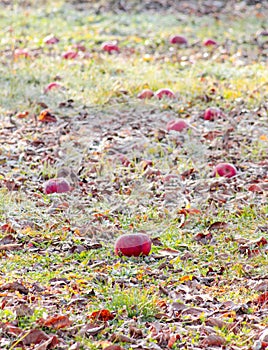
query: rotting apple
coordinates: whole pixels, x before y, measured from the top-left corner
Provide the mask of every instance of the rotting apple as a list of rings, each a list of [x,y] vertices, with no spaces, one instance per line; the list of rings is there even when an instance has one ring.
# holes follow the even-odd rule
[[[216,107],[210,107],[206,109],[203,115],[204,120],[208,120],[211,121],[215,120],[215,118],[219,117],[224,115],[221,109],[220,109]]]
[[[114,248],[115,254],[121,256],[121,255],[129,257],[133,256],[136,257],[142,256],[146,256],[150,253],[152,244],[149,236],[145,234],[141,233],[138,233],[134,234],[126,234],[122,235],[116,240]]]
[[[171,44],[187,45],[188,44],[188,40],[183,36],[177,35],[173,35],[169,38],[171,39],[169,40]]]
[[[143,99],[149,99],[153,97],[154,96],[154,92],[150,89],[145,89],[141,91],[137,96],[138,98]]]
[[[62,84],[61,84],[57,82],[52,82],[50,83],[45,87],[44,92],[47,93],[53,89],[62,88]]]
[[[54,179],[50,179],[44,183],[44,190],[45,194],[59,193],[63,193],[68,192],[71,190],[71,187],[68,181],[64,178],[52,178]]]
[[[104,42],[101,47],[103,51],[105,51],[109,53],[115,52],[119,52],[120,50],[117,44],[113,42]]]
[[[214,40],[212,39],[206,39],[203,43],[204,46],[215,46],[219,44]]]
[[[180,132],[185,129],[188,128],[189,128],[189,124],[182,119],[175,119],[177,120],[172,120],[168,122],[166,127],[168,131],[172,130]]]
[[[168,97],[166,98],[171,98],[175,99],[176,97],[173,91],[167,88],[163,88],[161,89],[160,89],[155,92],[155,96],[159,99],[165,98]]]
[[[214,168],[212,174],[213,177],[218,176],[230,178],[236,175],[237,174],[237,170],[234,165],[233,165],[229,163],[218,163]]]

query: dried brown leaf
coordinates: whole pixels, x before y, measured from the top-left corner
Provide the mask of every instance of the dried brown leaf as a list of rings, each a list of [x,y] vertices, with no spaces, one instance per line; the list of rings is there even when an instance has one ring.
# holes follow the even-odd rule
[[[0,287],[0,291],[7,291],[5,290],[12,291],[18,291],[22,294],[23,294],[27,295],[29,292],[29,290],[20,283],[18,282],[11,282],[13,283],[8,283],[1,286]]]
[[[200,345],[205,348],[217,346],[218,347],[224,345],[226,342],[226,340],[222,337],[218,335],[212,334],[208,336],[201,341]]]
[[[106,309],[102,309],[102,310],[95,311],[91,313],[88,317],[88,318],[100,321],[106,321],[114,319],[115,315],[115,314],[110,312],[110,311]]]
[[[228,225],[228,223],[226,222],[221,222],[217,221],[219,222],[215,222],[211,224],[208,228],[208,230],[212,230],[223,229],[227,227]]]
[[[55,315],[51,317],[50,317],[45,320],[44,319],[40,319],[36,322],[39,324],[43,326],[53,328],[57,330],[60,329],[68,327],[72,324],[72,321],[70,321],[69,317],[65,315]]]

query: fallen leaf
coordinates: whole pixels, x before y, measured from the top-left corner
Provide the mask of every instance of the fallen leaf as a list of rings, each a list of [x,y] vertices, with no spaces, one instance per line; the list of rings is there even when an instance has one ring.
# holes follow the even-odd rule
[[[13,291],[18,291],[22,294],[23,294],[27,295],[29,292],[29,290],[20,283],[18,282],[11,282],[13,283],[8,283],[1,286],[0,287],[0,291],[6,291],[4,290]]]
[[[88,334],[93,336],[98,334],[103,328],[104,330],[105,325],[104,324],[100,325],[96,324],[85,324],[87,325],[83,326],[79,332],[79,336],[80,335]]]
[[[114,319],[115,315],[108,310],[107,309],[103,309],[101,310],[95,311],[91,313],[88,317],[88,318],[101,321],[106,321]]]
[[[180,335],[178,334],[171,334],[169,338],[167,346],[169,347],[167,348],[172,348],[176,341],[180,339]]]
[[[262,305],[266,305],[268,302],[268,291],[267,291],[263,293],[257,298],[257,301],[256,299],[257,304]]]
[[[53,116],[49,110],[45,110],[41,112],[38,118],[39,121],[47,123],[56,122],[57,120],[57,119],[54,115]]]
[[[41,325],[46,327],[50,327],[56,329],[56,330],[64,328],[69,327],[72,323],[66,315],[55,315],[53,316],[46,319],[47,320],[41,319],[36,322]]]
[[[15,250],[22,247],[22,245],[20,244],[14,243],[12,244],[8,244],[0,245],[0,251],[4,251],[5,250],[10,251]]]
[[[10,223],[6,223],[2,225],[1,224],[0,230],[5,233],[16,233],[16,231],[12,226]],[[14,236],[8,235],[9,238],[11,236],[12,237]],[[4,244],[3,242],[2,244]]]
[[[109,346],[104,348],[103,350],[123,350],[125,349],[120,346],[116,345],[109,345]]]
[[[178,214],[182,214],[186,216],[189,215],[201,214],[201,211],[195,208],[185,208],[180,210],[179,209]]]
[[[200,242],[204,244],[208,244],[212,239],[213,237],[211,233],[210,232],[206,233],[199,232],[201,233],[197,233],[193,238],[195,241]]]
[[[127,343],[134,344],[137,342],[135,339],[128,337],[122,334],[114,334],[112,335],[110,340],[113,342],[123,342]]]
[[[17,118],[21,119],[25,118],[29,115],[29,111],[26,111],[22,112],[18,112],[16,115]]]
[[[213,334],[212,334],[208,336],[201,341],[200,345],[205,348],[217,346],[218,347],[223,345],[227,342],[226,341],[223,337]]]
[[[224,222],[215,222],[211,224],[208,228],[209,232],[211,230],[223,229],[227,227],[228,225],[228,223]]]

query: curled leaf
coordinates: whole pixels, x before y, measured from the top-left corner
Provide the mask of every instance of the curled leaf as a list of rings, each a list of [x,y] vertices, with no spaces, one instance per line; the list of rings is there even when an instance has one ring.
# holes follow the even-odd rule
[[[56,122],[57,120],[57,119],[54,115],[53,116],[49,110],[45,110],[41,112],[38,118],[39,121],[46,123]]]
[[[114,319],[115,315],[108,310],[107,309],[103,309],[101,310],[95,311],[91,313],[88,317],[88,318],[101,321],[108,321]]]

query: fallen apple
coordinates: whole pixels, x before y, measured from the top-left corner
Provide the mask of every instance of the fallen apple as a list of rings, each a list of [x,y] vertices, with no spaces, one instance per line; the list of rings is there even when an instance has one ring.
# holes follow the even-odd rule
[[[113,51],[117,52],[121,51],[120,50],[117,44],[112,42],[104,42],[101,47],[103,51],[105,51],[109,53],[112,53]]]
[[[188,44],[188,40],[183,36],[178,35],[174,35],[170,37],[170,43],[173,44],[186,45]]]
[[[76,51],[70,50],[62,54],[62,58],[67,59],[74,59],[78,56],[78,52]]]
[[[156,91],[155,96],[159,99],[165,98],[166,97],[175,99],[176,97],[173,91],[167,88],[163,88],[161,89],[160,89]]]
[[[216,118],[222,116],[223,116],[223,112],[219,108],[215,107],[210,107],[206,109],[203,115],[204,120],[207,120],[212,121]]]
[[[71,187],[69,183],[66,179],[62,178],[52,178],[54,179],[50,179],[44,183],[44,190],[45,194],[59,193],[63,193],[68,192],[71,190]]]
[[[115,254],[120,256],[123,255],[128,257],[132,256],[136,257],[141,256],[146,256],[150,253],[151,247],[151,239],[146,234],[138,233],[136,234],[126,234],[121,236],[116,240],[114,249],[115,253]]]
[[[237,170],[234,165],[233,165],[229,163],[219,163],[214,167],[212,175],[213,177],[218,176],[230,178],[236,175],[237,174]]]
[[[168,122],[166,127],[168,131],[172,130],[180,132],[184,129],[188,128],[189,126],[188,122],[187,124],[183,119],[175,119],[177,120],[172,120]]]
[[[215,46],[219,44],[214,40],[212,39],[206,39],[203,43],[204,46]]]
[[[154,96],[154,92],[152,90],[148,89],[145,89],[143,90],[139,93],[137,97],[141,99],[149,99],[153,97]]]
[[[27,49],[16,49],[14,52],[14,57],[17,58],[21,57],[25,58],[29,58],[30,56],[30,55]]]
[[[48,45],[53,45],[58,43],[59,41],[59,39],[52,34],[51,34],[47,36],[43,39],[43,42]]]
[[[63,87],[62,86],[60,83],[54,82],[52,82],[48,84],[44,90],[45,93],[47,93],[52,90],[54,89],[58,89]]]

